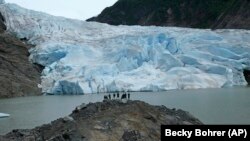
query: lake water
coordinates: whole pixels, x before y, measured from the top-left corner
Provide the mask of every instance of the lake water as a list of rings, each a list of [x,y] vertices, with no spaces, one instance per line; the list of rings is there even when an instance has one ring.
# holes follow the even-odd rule
[[[149,92],[131,93],[131,99],[144,101],[153,105],[164,105],[170,108],[179,108],[188,111],[196,117],[206,124],[250,124],[250,87],[239,88],[211,89],[187,90],[177,90],[154,93]],[[0,99],[0,112],[12,115],[8,118],[0,118],[0,134],[4,134],[14,129],[23,129],[32,128],[52,121],[56,119],[70,114],[74,108],[82,103],[96,102],[103,100],[103,94],[92,94],[94,95],[72,96],[47,96],[27,97],[7,99]]]

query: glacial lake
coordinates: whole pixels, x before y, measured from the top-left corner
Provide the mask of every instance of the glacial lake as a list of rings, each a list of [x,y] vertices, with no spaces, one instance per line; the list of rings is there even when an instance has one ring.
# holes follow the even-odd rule
[[[153,105],[164,105],[170,108],[174,108],[186,110],[206,124],[250,124],[250,87],[237,87],[235,88],[211,89],[187,90],[174,90],[170,91],[153,93],[151,92],[137,92],[131,93],[131,99],[144,101]],[[104,94],[91,94],[93,95],[71,96],[48,96],[26,97],[7,99],[0,99],[0,113],[7,113],[11,115],[9,118],[0,118],[0,135],[9,132],[14,129],[27,129],[36,127],[46,123],[49,123],[55,119],[69,115],[75,107],[83,103],[102,101]]]

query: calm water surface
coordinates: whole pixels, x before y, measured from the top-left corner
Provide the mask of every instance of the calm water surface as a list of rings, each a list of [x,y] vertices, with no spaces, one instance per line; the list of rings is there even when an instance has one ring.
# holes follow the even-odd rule
[[[250,87],[246,87],[242,88],[236,88],[214,89],[186,90],[177,90],[164,92],[152,93],[131,93],[131,99],[136,100],[141,100],[149,103],[155,105],[164,105],[170,108],[179,108],[188,111],[192,114],[198,118],[203,122],[207,124],[250,124]],[[94,95],[72,96],[48,96],[28,97],[8,99],[0,99],[0,112],[12,115],[8,118],[0,119],[0,134],[4,134],[14,129],[22,129],[33,128],[40,125],[50,122],[60,117],[63,117],[70,114],[74,108],[82,103],[85,103],[101,101],[103,100],[103,94],[92,94]]]

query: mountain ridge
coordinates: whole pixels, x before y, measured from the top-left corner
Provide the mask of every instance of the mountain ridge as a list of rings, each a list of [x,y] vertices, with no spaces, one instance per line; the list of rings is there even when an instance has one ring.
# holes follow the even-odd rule
[[[188,1],[184,0],[178,0],[174,1],[168,0],[120,0],[113,5],[113,6],[105,8],[97,17],[92,17],[86,21],[94,21],[111,24],[112,25],[141,25],[145,26],[149,25],[164,26],[176,26],[180,27],[203,28],[220,29],[224,28],[239,29],[250,29],[250,0],[211,0],[207,1],[199,0],[192,0]]]

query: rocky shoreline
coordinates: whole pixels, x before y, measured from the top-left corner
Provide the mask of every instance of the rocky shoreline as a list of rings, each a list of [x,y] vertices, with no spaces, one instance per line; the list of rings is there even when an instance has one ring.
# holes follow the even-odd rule
[[[47,140],[50,141],[85,141],[92,140],[113,141],[145,141],[160,140],[160,127],[162,124],[169,125],[193,125],[191,124],[199,125],[203,123],[191,115],[187,112],[181,110],[169,109],[164,106],[152,106],[144,102],[138,101],[130,101],[125,102],[120,100],[105,100],[105,101],[96,103],[92,103],[85,105],[84,104],[78,107],[73,111],[71,115],[57,120],[45,125],[40,126],[30,130],[15,130],[3,136],[0,136],[0,141],[14,141],[18,140],[27,141],[34,141],[32,140],[41,141]]]

